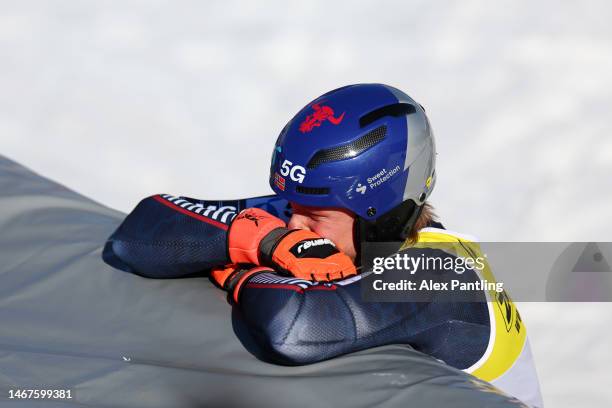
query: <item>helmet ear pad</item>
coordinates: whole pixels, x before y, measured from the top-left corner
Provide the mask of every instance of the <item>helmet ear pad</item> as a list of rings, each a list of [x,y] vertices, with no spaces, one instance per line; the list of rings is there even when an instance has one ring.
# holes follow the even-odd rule
[[[408,238],[413,227],[421,212],[423,207],[418,205],[412,200],[406,200],[391,210],[373,220],[368,220],[358,217],[356,221],[358,236],[360,243],[367,242],[403,241]]]

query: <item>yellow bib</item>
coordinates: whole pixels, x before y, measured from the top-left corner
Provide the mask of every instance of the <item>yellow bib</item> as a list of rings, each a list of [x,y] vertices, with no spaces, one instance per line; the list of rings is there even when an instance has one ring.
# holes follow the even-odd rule
[[[484,355],[473,365],[465,371],[481,379],[489,382],[501,376],[513,366],[523,350],[526,340],[526,329],[522,322],[519,312],[505,290],[501,292],[491,291],[486,292],[488,303],[491,329],[489,343]],[[487,261],[483,254],[479,244],[472,240],[442,229],[432,228],[427,228],[419,232],[417,242],[413,244],[404,243],[401,249],[411,247],[423,247],[440,249],[460,257],[470,257],[474,259],[480,256],[484,261],[485,267],[480,271],[476,270],[480,278],[492,282],[496,282],[495,278]]]

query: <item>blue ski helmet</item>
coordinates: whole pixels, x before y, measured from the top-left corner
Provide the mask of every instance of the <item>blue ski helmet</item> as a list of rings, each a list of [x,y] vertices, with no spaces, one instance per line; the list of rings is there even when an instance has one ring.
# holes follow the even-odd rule
[[[367,223],[374,223],[401,207],[405,216],[393,217],[386,224],[413,222],[434,187],[435,181],[435,142],[429,122],[422,106],[400,90],[384,84],[358,84],[347,86],[328,92],[309,103],[290,120],[279,135],[273,153],[270,174],[270,186],[281,197],[304,206],[337,207],[349,210]]]

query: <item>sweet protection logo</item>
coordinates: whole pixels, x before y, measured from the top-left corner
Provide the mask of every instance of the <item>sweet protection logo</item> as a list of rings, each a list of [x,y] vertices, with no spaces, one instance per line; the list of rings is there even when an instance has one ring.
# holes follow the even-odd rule
[[[342,121],[344,117],[345,113],[344,111],[340,116],[336,117],[334,115],[335,113],[332,107],[325,105],[321,105],[320,103],[316,103],[311,106],[313,110],[313,113],[307,116],[304,121],[300,124],[299,129],[300,132],[305,133],[311,132],[315,127],[320,127],[323,122],[328,121],[334,125],[339,125]]]

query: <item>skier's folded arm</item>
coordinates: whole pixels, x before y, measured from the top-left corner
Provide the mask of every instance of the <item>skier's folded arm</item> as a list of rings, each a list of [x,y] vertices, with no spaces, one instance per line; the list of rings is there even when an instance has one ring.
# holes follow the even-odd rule
[[[259,208],[250,208],[221,221],[209,216],[198,213],[194,208],[196,204],[186,199],[160,194],[142,200],[107,241],[103,253],[104,260],[114,267],[150,278],[174,278],[187,276],[231,263],[248,263],[263,266],[269,266],[288,275],[308,278],[314,280],[332,280],[356,274],[352,260],[336,249],[332,242],[310,231],[287,229],[284,221]]]
[[[486,350],[490,333],[487,304],[479,302],[431,303],[409,302],[395,303],[362,301],[360,279],[356,277],[333,283],[324,284],[283,277],[268,270],[251,275],[233,296],[251,333],[271,361],[291,365],[309,364],[359,350],[389,344],[406,344],[460,369],[465,369],[478,360]]]

